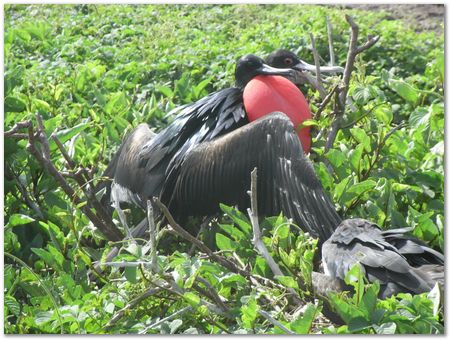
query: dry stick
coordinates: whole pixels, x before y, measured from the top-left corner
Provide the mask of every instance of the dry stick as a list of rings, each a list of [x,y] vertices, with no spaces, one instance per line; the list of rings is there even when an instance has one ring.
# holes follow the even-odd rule
[[[335,62],[335,58],[333,44],[332,31],[332,27],[331,22],[328,16],[326,18],[327,26],[328,40],[329,46],[330,62],[330,66],[334,66]]]
[[[263,310],[258,310],[258,313],[266,319],[273,325],[278,327],[286,333],[289,334],[293,335],[297,334],[286,327],[278,321],[272,317],[269,313]]]
[[[155,288],[151,288],[147,290],[142,294],[137,297],[131,301],[114,315],[105,326],[105,328],[109,328],[122,318],[128,310],[130,310],[140,303],[142,301],[148,297],[149,297],[163,290],[162,289],[162,288],[157,287]]]
[[[70,157],[62,144],[55,134],[51,136],[51,137],[59,149],[65,159],[68,166],[70,170],[75,171],[71,176],[70,177],[74,178],[77,183],[87,198],[87,202],[90,207],[95,209],[97,214],[102,221],[104,221],[107,226],[113,226],[116,228],[114,223],[112,220],[110,215],[105,212],[104,208],[98,201],[93,192],[89,183],[91,179],[88,172],[85,168],[78,169],[76,172],[75,170],[76,164],[74,160]],[[125,228],[128,233],[127,225]]]
[[[144,334],[149,330],[158,326],[165,322],[170,320],[180,315],[190,311],[193,309],[191,306],[188,306],[184,308],[180,310],[179,310],[171,315],[156,322],[148,326],[142,330],[137,333],[139,334]]]
[[[257,168],[254,168],[251,173],[251,179],[250,198],[251,208],[247,209],[248,214],[250,218],[253,229],[253,239],[252,241],[255,247],[262,256],[267,262],[272,271],[275,276],[285,276],[281,270],[278,265],[270,255],[266,247],[263,242],[258,220],[257,197]],[[292,288],[287,288],[288,292],[292,294],[293,298],[296,303],[302,303],[302,301],[295,290]]]
[[[197,276],[195,280],[205,285],[208,290],[207,292],[210,296],[211,299],[216,302],[217,305],[223,310],[227,312],[229,311],[229,309],[222,300],[220,296],[216,291],[212,285],[205,279],[201,277]]]
[[[247,277],[250,276],[250,273],[238,267],[232,262],[223,257],[217,255],[210,249],[201,241],[197,239],[188,232],[178,225],[171,214],[167,208],[159,199],[155,197],[154,201],[160,209],[170,225],[177,234],[186,240],[196,245],[199,250],[206,253],[210,258],[217,262],[231,271]]]
[[[326,96],[326,92],[323,86],[320,70],[320,62],[318,53],[316,48],[315,41],[314,37],[312,33],[310,33],[310,37],[312,46],[312,50],[314,58],[314,60],[316,68],[316,72],[317,90],[318,90],[321,97],[321,98],[325,98]]]
[[[338,85],[335,85],[332,89],[326,96],[323,100],[314,116],[314,120],[319,120],[321,116],[321,114],[327,105],[328,105],[332,98],[338,87]]]
[[[28,142],[27,149],[47,171],[59,184],[64,191],[73,201],[77,205],[85,202],[80,198],[79,198],[74,190],[67,182],[59,171],[55,167],[50,158],[50,153],[49,142],[45,135],[42,120],[39,114],[36,114],[36,119],[38,123],[38,127],[36,135],[33,130],[33,126],[31,121],[24,122],[20,125],[28,128]],[[87,205],[82,205],[81,209],[83,212],[102,233],[110,240],[117,241],[122,238],[121,232],[104,223]],[[35,141],[36,137],[41,143],[42,151],[38,150],[35,145]]]
[[[35,212],[40,219],[44,219],[44,215],[41,210],[39,206],[36,204],[34,200],[32,200],[26,189],[20,181],[19,176],[12,170],[8,164],[8,168],[7,171],[13,176],[16,183],[16,185],[23,198],[24,199],[26,204]]]
[[[327,137],[325,148],[325,153],[332,147],[338,131],[341,129],[341,123],[345,110],[345,105],[349,87],[352,72],[354,68],[355,59],[358,54],[371,47],[379,40],[379,36],[372,36],[362,45],[358,47],[357,44],[359,28],[349,15],[345,15],[346,20],[349,24],[351,29],[350,39],[346,62],[344,70],[342,85],[339,89],[337,96],[337,102],[338,108],[335,114],[335,118],[332,124],[331,129]]]
[[[156,273],[158,272],[157,258],[156,255],[157,246],[156,235],[157,233],[154,218],[153,212],[153,208],[152,204],[150,200],[147,200],[147,216],[149,227],[149,240],[151,248],[150,251],[150,262],[151,270]]]
[[[27,128],[28,128],[33,125],[31,125],[31,121],[27,120],[29,121],[24,121],[16,123],[10,130],[4,132],[4,137],[6,138],[10,137],[14,137],[18,135],[25,136],[26,139],[29,136],[25,134],[18,134],[17,132],[22,129]]]

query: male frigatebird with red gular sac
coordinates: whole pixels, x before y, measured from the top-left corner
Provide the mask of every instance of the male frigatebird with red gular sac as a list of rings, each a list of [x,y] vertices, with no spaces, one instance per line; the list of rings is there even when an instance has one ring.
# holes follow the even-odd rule
[[[329,237],[341,220],[334,207],[324,190],[303,150],[310,148],[310,138],[300,127],[301,122],[312,117],[304,96],[294,84],[284,77],[294,74],[292,69],[274,69],[265,64],[262,59],[253,55],[247,55],[238,60],[235,72],[236,86],[215,92],[194,103],[181,107],[176,118],[169,126],[153,137],[147,125],[139,125],[123,143],[111,166],[114,171],[111,197],[114,202],[132,201],[143,206],[146,199],[158,195],[178,220],[183,221],[186,217],[211,215],[219,212],[219,203],[237,205],[241,209],[249,206],[248,190],[250,186],[250,173],[254,167],[258,167],[258,206],[260,214],[266,216],[275,215],[282,211],[304,230],[323,241]]]
[[[360,218],[346,219],[341,223],[330,238],[322,246],[322,258],[326,275],[344,280],[346,274],[357,262],[369,282],[379,281],[380,285],[379,297],[384,298],[402,292],[416,294],[430,291],[438,281],[443,291],[444,285],[444,255],[430,248],[416,238],[405,234],[412,229],[408,228],[382,230],[375,224]]]

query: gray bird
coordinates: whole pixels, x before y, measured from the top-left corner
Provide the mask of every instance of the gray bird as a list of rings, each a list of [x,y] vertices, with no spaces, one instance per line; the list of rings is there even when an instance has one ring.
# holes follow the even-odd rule
[[[343,280],[346,274],[355,264],[359,263],[369,282],[379,281],[380,285],[379,298],[385,298],[401,292],[416,294],[430,291],[437,281],[443,291],[444,285],[444,255],[432,249],[420,240],[406,234],[412,228],[403,228],[382,231],[375,223],[359,218],[344,220],[338,227],[330,238],[323,244],[322,257],[325,274]]]

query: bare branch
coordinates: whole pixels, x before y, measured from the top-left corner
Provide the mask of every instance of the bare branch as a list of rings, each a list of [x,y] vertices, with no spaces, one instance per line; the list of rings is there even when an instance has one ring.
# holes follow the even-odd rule
[[[153,208],[152,204],[150,200],[147,200],[147,218],[149,226],[149,240],[151,248],[150,249],[150,254],[151,270],[156,273],[158,270],[157,259],[156,255],[157,245],[156,234],[157,234],[153,213]]]
[[[317,90],[318,90],[321,97],[321,98],[325,98],[326,96],[326,92],[323,86],[320,70],[320,62],[318,53],[316,48],[315,41],[314,37],[312,33],[310,33],[310,37],[312,46],[312,50],[314,58],[314,60],[316,68],[316,72]]]
[[[131,301],[124,307],[115,314],[109,321],[106,325],[105,328],[109,328],[110,327],[116,323],[124,316],[127,311],[132,309],[142,301],[148,297],[149,297],[161,291],[163,289],[158,287],[157,287],[155,288],[151,288],[147,290],[142,294],[137,297]]]
[[[11,129],[5,132],[4,133],[4,137],[6,138],[15,136],[19,130],[21,130],[25,128],[30,128],[28,127],[32,126],[32,122],[30,120],[26,120],[28,121],[19,122],[14,125]],[[22,135],[21,133],[20,135]]]
[[[326,18],[327,26],[328,40],[329,46],[330,62],[330,66],[334,66],[335,64],[335,58],[333,44],[332,31],[332,27],[331,22],[328,16]]]
[[[345,15],[346,20],[350,26],[350,38],[347,56],[342,83],[341,87],[336,91],[337,101],[337,106],[334,111],[335,115],[331,128],[327,137],[325,148],[326,153],[333,145],[338,132],[343,127],[341,127],[343,116],[345,112],[345,107],[350,81],[352,73],[354,69],[354,65],[357,55],[375,44],[379,39],[379,37],[369,37],[368,41],[361,46],[358,47],[357,43],[359,32],[359,28],[350,15]]]
[[[183,309],[177,311],[169,316],[158,321],[148,326],[142,330],[137,333],[139,334],[146,334],[148,330],[152,329],[158,326],[167,321],[171,320],[180,315],[190,311],[193,309],[191,306],[186,306],[188,307],[182,308]]]
[[[297,334],[286,327],[278,321],[272,317],[269,313],[263,310],[258,310],[258,313],[266,319],[273,325],[279,328],[288,334],[294,335]]]
[[[22,127],[26,127],[28,130],[28,142],[27,149],[36,159],[41,165],[57,182],[74,203],[78,205],[82,205],[81,209],[97,228],[101,232],[110,240],[115,241],[122,239],[122,236],[120,232],[111,221],[111,224],[107,223],[96,214],[100,213],[97,208],[97,212],[92,211],[92,201],[87,200],[87,204],[83,201],[69,184],[61,173],[55,167],[50,158],[50,151],[49,142],[45,134],[44,127],[41,116],[36,113],[36,119],[38,126],[36,135],[33,130],[33,126],[31,121],[26,121],[15,125]],[[35,144],[36,137],[40,141],[41,147],[40,151]]]
[[[201,241],[197,239],[177,224],[173,217],[170,213],[167,208],[159,199],[155,197],[154,201],[161,210],[170,225],[177,234],[186,240],[196,245],[199,250],[206,253],[209,257],[223,266],[234,272],[242,275],[247,277],[251,274],[237,267],[234,263],[223,257],[219,256],[213,252]]]
[[[321,116],[321,114],[325,108],[330,102],[332,98],[338,87],[338,85],[335,85],[332,89],[326,96],[323,100],[314,116],[314,117],[315,120],[319,120]]]
[[[251,205],[251,209],[247,210],[250,218],[253,229],[253,239],[252,241],[255,247],[261,255],[267,262],[271,270],[275,276],[285,276],[278,265],[270,255],[266,247],[263,242],[258,220],[257,199],[257,168],[254,168],[251,173],[251,187],[250,191]],[[298,303],[302,302],[295,290],[291,288],[286,288],[293,296],[294,300]]]

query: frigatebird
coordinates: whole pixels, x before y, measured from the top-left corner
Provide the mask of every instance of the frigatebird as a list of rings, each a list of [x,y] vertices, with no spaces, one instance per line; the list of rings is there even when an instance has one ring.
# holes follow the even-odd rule
[[[369,282],[379,281],[380,285],[379,297],[384,298],[401,292],[417,294],[430,291],[437,281],[442,289],[444,285],[444,256],[421,241],[414,237],[406,234],[412,228],[403,228],[387,230],[382,230],[375,224],[365,219],[355,218],[345,220],[338,226],[333,234],[322,246],[322,257],[325,274],[334,278],[344,279],[347,272],[358,262]]]
[[[220,203],[237,206],[242,209],[250,204],[247,192],[250,186],[250,172],[254,167],[258,167],[258,201],[260,215],[271,216],[282,211],[303,229],[323,241],[327,239],[341,220],[334,207],[324,190],[303,150],[309,150],[310,138],[300,123],[311,116],[305,97],[294,84],[283,76],[296,75],[293,69],[274,69],[265,64],[262,59],[253,55],[246,55],[237,62],[235,73],[236,86],[215,92],[194,103],[180,107],[174,121],[154,137],[147,126],[141,124],[126,138],[109,167],[114,178],[111,195],[113,202],[131,201],[145,207],[145,200],[158,195],[178,220],[182,221],[189,216],[205,216],[218,212]]]

